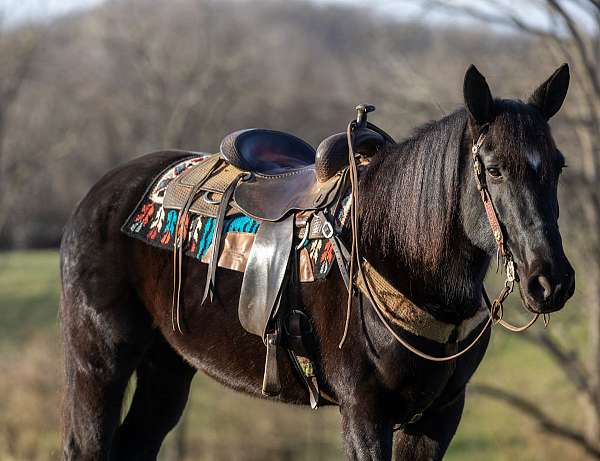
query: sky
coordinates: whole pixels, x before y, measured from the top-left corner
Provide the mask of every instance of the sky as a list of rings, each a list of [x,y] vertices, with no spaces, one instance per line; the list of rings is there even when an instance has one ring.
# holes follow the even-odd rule
[[[0,0],[0,13],[4,13],[4,20],[9,24],[15,24],[32,18],[38,20],[58,16],[78,9],[85,8],[101,3],[103,0]],[[423,10],[418,6],[421,2],[406,0],[310,0],[318,4],[339,4],[360,6],[366,3],[379,14],[403,19],[418,18],[423,18]],[[517,0],[495,0],[499,3],[509,8],[519,8],[520,14],[528,20],[531,24],[542,27],[549,27],[545,15],[536,5],[537,1]],[[437,11],[426,15],[425,20],[436,23],[444,23],[469,22],[470,20],[464,17],[458,17],[445,11]],[[487,4],[487,0],[450,0],[456,4],[482,8]],[[581,20],[586,21],[582,16]]]
[[[0,0],[0,12],[2,12],[5,21],[10,24],[14,24],[31,19],[42,19],[61,15],[78,9],[92,6],[101,2],[103,0]]]

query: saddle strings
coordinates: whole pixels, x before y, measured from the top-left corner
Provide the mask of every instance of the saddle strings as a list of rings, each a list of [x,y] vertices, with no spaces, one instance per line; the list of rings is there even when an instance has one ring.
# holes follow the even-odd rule
[[[183,274],[183,265],[185,241],[188,231],[188,214],[191,207],[201,190],[206,180],[216,169],[220,162],[218,158],[215,158],[214,162],[210,167],[203,180],[198,182],[193,188],[190,193],[180,212],[174,229],[175,235],[173,251],[173,289],[171,315],[172,327],[173,331],[177,331],[181,334],[183,334],[180,318],[181,289]]]
[[[247,174],[244,172],[237,175],[233,181],[226,189],[223,194],[220,202],[216,219],[216,226],[213,234],[212,251],[209,262],[209,266],[207,272],[207,278],[205,284],[205,288],[201,304],[202,306],[209,297],[211,302],[213,301],[215,282],[220,250],[225,219],[228,207],[236,187],[239,181]]]

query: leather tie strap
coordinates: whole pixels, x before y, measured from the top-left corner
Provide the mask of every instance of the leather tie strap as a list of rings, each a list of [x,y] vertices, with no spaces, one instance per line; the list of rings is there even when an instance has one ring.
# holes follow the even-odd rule
[[[226,213],[233,194],[237,185],[241,178],[245,176],[246,173],[239,173],[236,177],[229,185],[223,193],[216,218],[216,224],[212,240],[212,247],[209,265],[207,272],[207,277],[201,305],[203,305],[207,298],[210,297],[210,301],[213,302],[216,272],[222,239],[223,230]]]
[[[173,289],[171,318],[173,331],[177,330],[179,333],[183,333],[180,318],[181,290],[185,241],[187,235],[189,223],[188,218],[188,214],[191,207],[200,192],[202,187],[221,162],[220,156],[214,156],[204,161],[210,162],[209,166],[204,175],[194,186],[190,192],[187,199],[179,213],[174,232],[173,261]]]

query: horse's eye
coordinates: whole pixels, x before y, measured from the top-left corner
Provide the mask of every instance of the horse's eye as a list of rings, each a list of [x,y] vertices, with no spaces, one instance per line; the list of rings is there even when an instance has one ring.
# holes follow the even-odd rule
[[[498,167],[490,167],[488,168],[487,169],[488,173],[494,178],[498,178],[502,177],[502,174]]]

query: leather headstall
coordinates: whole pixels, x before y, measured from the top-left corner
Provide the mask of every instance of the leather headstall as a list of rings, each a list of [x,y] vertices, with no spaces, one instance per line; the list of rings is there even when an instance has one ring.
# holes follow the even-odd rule
[[[516,272],[514,260],[511,252],[508,246],[504,231],[501,225],[494,207],[485,176],[485,171],[480,155],[481,146],[482,147],[490,126],[485,125],[482,130],[476,142],[474,142],[471,149],[473,169],[476,184],[484,206],[489,225],[492,231],[497,247],[497,271],[500,265],[500,259],[502,259],[506,276],[504,286],[491,304],[484,288],[484,299],[485,299],[494,321],[510,331],[517,332],[524,331],[533,325],[539,317],[539,314],[534,314],[530,321],[526,324],[522,326],[514,326],[503,319],[503,304],[506,299],[513,291],[515,282],[519,282],[518,276]],[[548,323],[548,317],[544,314],[544,321],[547,326]]]

